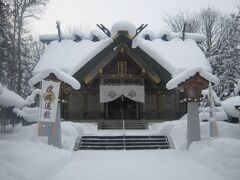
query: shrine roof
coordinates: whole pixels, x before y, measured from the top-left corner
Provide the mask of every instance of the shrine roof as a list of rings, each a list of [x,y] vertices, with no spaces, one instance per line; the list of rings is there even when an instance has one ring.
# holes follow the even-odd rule
[[[100,52],[114,41],[113,34],[120,30],[124,30],[124,28],[133,35],[133,27],[136,27],[131,23],[120,22],[113,25],[112,28],[111,37],[107,37],[104,33],[99,30],[92,31],[92,33],[87,35],[83,33],[76,32],[66,35],[63,34],[60,42],[57,35],[49,35],[41,36],[40,38],[42,42],[50,42],[45,52],[40,59],[33,71],[34,76],[47,68],[54,68],[62,70],[72,76]],[[209,62],[202,51],[198,46],[197,43],[204,41],[205,37],[203,35],[194,33],[186,33],[184,41],[182,38],[182,33],[164,32],[158,33],[157,35],[148,30],[139,34],[132,42],[132,48],[139,48],[151,57],[174,77],[185,70],[192,68],[201,68],[212,74],[212,70]],[[145,38],[147,34],[149,38]]]

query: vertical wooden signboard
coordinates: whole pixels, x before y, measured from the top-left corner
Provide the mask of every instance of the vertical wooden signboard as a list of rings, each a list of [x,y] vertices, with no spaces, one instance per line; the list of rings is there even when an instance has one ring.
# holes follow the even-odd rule
[[[60,147],[61,145],[61,140],[60,129],[60,120],[57,116],[58,110],[59,112],[58,105],[58,101],[60,85],[60,82],[56,82],[43,80],[42,83],[42,91],[40,105],[40,113],[38,125],[38,131],[39,136],[48,136],[48,144],[52,144],[55,146]]]

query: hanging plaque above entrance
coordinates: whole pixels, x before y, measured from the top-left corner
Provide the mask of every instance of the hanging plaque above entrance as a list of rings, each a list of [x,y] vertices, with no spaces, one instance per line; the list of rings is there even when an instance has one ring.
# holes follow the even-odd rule
[[[123,95],[124,96],[130,99],[135,101],[144,103],[145,92],[144,91],[144,86],[138,85],[100,85],[100,103],[104,103],[112,101],[118,98]]]

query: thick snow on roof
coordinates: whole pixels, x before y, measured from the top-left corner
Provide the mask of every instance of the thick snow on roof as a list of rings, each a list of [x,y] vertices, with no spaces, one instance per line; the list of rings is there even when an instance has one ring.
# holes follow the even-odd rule
[[[169,72],[174,76],[178,74],[187,69],[196,68],[201,68],[206,70],[211,73],[212,71],[210,64],[201,50],[197,45],[195,41],[190,39],[183,40],[178,38],[170,40],[171,41],[164,41],[161,39],[156,39],[152,41],[146,40],[140,38],[138,39],[137,40],[136,45],[146,52],[148,54],[154,59]]]
[[[93,36],[96,36],[99,40],[104,39],[108,38],[107,37],[100,29],[94,29],[89,32],[84,32],[81,30],[76,30],[78,29],[72,31],[74,32],[66,34],[60,34],[61,40],[76,40],[76,38],[77,36],[81,38],[82,39],[92,40]],[[59,38],[58,34],[43,34],[45,35],[41,35],[40,34],[39,39],[44,42],[50,41],[49,42],[56,40],[60,39]]]
[[[182,33],[176,33],[164,31],[156,35],[147,29],[134,39],[132,47],[138,47],[144,51],[154,59],[174,77],[183,71],[194,68],[202,68],[212,74],[212,70],[210,64],[196,42],[202,41],[204,40],[204,36],[200,34],[190,33],[185,33],[185,40],[182,40]],[[70,75],[74,75],[77,71],[87,63],[95,56],[113,41],[113,39],[107,37],[101,32],[94,30],[90,34],[97,36],[100,41],[94,42],[93,41],[92,37],[87,39],[83,33],[79,34],[75,32],[71,35],[62,35],[62,41],[58,42],[57,37],[57,35],[42,36],[41,39],[52,40],[48,47],[33,71],[33,76],[48,68],[55,68],[63,71]],[[134,36],[136,32],[136,26],[130,22],[121,21],[112,25],[111,32],[112,38],[116,35],[118,31],[128,31],[130,36]],[[79,42],[75,42],[76,38],[75,36],[81,37]],[[149,35],[148,40],[144,39]],[[105,39],[101,39],[105,37]]]
[[[219,79],[215,76],[211,74],[205,70],[201,68],[194,68],[184,71],[176,76],[172,79],[166,84],[167,89],[173,89],[178,87],[178,85],[190,78],[196,74],[199,73],[201,77],[210,82],[215,83],[213,84],[217,84],[219,83]]]
[[[44,70],[40,73],[31,78],[28,82],[29,84],[33,86],[34,85],[41,81],[50,75],[50,73],[52,73],[60,80],[72,86],[72,88],[76,89],[77,90],[81,88],[80,84],[75,78],[68,74],[58,69],[52,68],[48,68]]]
[[[163,30],[157,33],[155,33],[149,30],[145,30],[137,37],[141,37],[145,38],[146,35],[149,35],[150,39],[151,40],[158,39],[162,39],[164,38],[169,41],[173,39],[180,38],[180,39],[183,38],[183,33],[181,32],[171,32],[168,30]],[[206,40],[206,36],[202,34],[196,33],[185,33],[184,39],[191,39],[198,43],[204,42]]]
[[[136,29],[137,29],[135,25],[133,23],[126,21],[120,21],[118,22],[117,22],[112,25],[111,32],[111,36],[114,37],[118,32],[119,31],[128,31],[129,35],[133,37],[136,33]]]
[[[90,40],[89,40],[84,39],[79,42],[76,42],[72,40],[63,40],[60,42],[56,41],[52,41],[49,45],[45,52],[36,66],[33,71],[34,76],[35,75],[44,70],[48,68],[54,68],[59,69],[71,75],[75,73],[92,58],[96,55],[109,44],[112,40],[111,39],[96,41],[98,42],[94,42]]]
[[[20,96],[14,92],[9,90],[8,89],[4,87],[0,87],[0,89],[2,93],[0,93],[0,106],[5,107],[22,107],[27,104],[26,103],[24,99]]]
[[[191,39],[197,42],[203,42],[207,39],[206,38],[203,34],[195,33],[185,33],[185,37],[183,38],[187,39]],[[182,38],[183,34],[182,32],[175,33],[171,32],[172,33],[167,34],[167,39],[170,40],[177,38]]]
[[[240,112],[234,108],[236,107],[234,106],[239,106],[240,104],[240,96],[234,96],[236,97],[231,97],[227,99],[222,102],[222,105],[227,113],[231,116],[234,117],[238,117],[240,116]]]

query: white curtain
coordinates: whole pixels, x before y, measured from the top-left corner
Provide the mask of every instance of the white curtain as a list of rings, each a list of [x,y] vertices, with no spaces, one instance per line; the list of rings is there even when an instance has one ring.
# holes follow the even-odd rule
[[[145,92],[144,91],[144,86],[138,85],[100,85],[100,103],[103,103],[112,101],[118,98],[123,95],[128,98],[135,101],[144,103]]]

